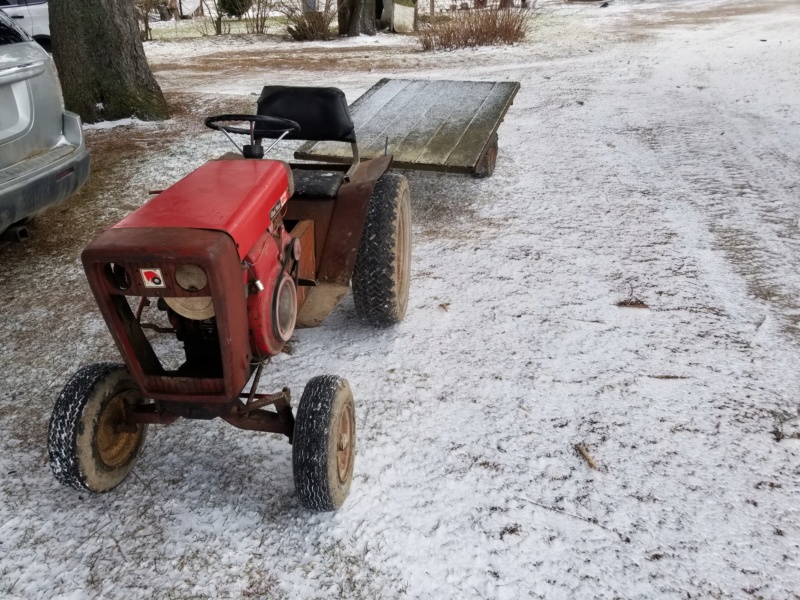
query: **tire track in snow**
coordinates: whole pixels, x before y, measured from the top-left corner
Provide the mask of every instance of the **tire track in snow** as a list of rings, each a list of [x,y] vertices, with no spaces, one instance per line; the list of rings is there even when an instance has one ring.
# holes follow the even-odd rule
[[[800,169],[800,111],[774,106],[766,94],[751,94],[732,100],[726,86],[719,84],[726,78],[741,77],[735,64],[711,67],[701,51],[692,59],[700,66],[687,68],[694,75],[691,88],[676,95],[675,111],[668,116],[654,115],[653,123],[642,136],[644,142],[656,155],[660,169],[669,183],[665,190],[683,196],[709,220],[709,227],[716,234],[719,246],[746,281],[752,294],[770,306],[775,317],[796,340],[800,334],[800,279],[796,265],[800,264],[800,206],[796,176]],[[773,85],[781,66],[772,66],[769,71],[760,70],[747,74],[757,80],[748,89],[763,90]],[[796,79],[793,86],[788,80],[775,94],[797,95]],[[656,103],[654,94],[642,101]],[[793,53],[800,62],[800,51]],[[664,90],[655,87],[656,95]]]

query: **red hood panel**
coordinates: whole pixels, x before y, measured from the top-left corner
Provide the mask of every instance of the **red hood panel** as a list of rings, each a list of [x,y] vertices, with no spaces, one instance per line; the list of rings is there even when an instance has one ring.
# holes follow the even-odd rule
[[[188,228],[223,231],[230,235],[237,245],[239,256],[243,259],[252,246],[270,225],[270,210],[279,202],[285,202],[288,198],[288,175],[282,162],[266,160],[220,160],[208,162],[160,194],[116,224],[113,228]]]

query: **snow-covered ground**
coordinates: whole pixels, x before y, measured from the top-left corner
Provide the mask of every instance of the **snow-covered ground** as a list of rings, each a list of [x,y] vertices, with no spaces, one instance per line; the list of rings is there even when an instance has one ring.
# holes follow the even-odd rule
[[[494,177],[484,180],[409,172],[415,213],[413,282],[407,319],[394,329],[377,331],[358,323],[350,297],[320,329],[297,332],[293,352],[274,361],[264,391],[290,385],[297,396],[309,377],[337,373],[350,380],[358,406],[358,456],[351,495],[339,513],[314,515],[299,508],[291,481],[291,447],[276,436],[244,432],[218,422],[186,422],[151,428],[145,452],[130,480],[110,494],[93,497],[57,486],[46,462],[46,429],[55,394],[79,365],[118,357],[85,285],[78,255],[91,236],[202,162],[229,149],[224,136],[191,132],[115,167],[112,182],[41,217],[28,244],[0,246],[0,372],[0,597],[17,598],[724,598],[797,598],[800,593],[800,437],[796,417],[800,401],[800,6],[797,2],[684,0],[546,6],[529,41],[516,47],[422,55],[410,39],[384,36],[316,45],[237,39],[147,44],[148,54],[165,90],[211,101],[249,101],[267,83],[338,85],[353,99],[382,77],[518,80],[523,86],[500,131],[500,155]],[[89,132],[157,140],[171,125]],[[593,470],[574,448],[583,443],[600,470]]]

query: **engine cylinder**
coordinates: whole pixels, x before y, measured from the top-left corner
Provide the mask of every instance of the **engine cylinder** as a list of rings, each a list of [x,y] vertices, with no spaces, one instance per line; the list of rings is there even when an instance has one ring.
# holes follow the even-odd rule
[[[286,253],[292,251],[292,238],[281,228],[277,234],[265,233],[257,242],[246,258],[248,268],[245,275],[248,288],[248,297],[247,302],[252,351],[257,356],[273,356],[279,353],[294,331],[297,315],[297,289],[291,274],[284,269],[284,262],[291,264],[294,258],[290,256],[286,261]]]

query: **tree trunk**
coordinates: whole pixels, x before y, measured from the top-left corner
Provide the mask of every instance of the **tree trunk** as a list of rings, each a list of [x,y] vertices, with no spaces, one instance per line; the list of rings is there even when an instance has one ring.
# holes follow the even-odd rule
[[[338,0],[338,12],[339,34],[354,37],[362,34],[371,35],[375,35],[377,31],[375,24],[375,0]]]
[[[116,0],[50,0],[49,9],[53,56],[57,66],[67,109],[77,112],[85,123],[133,117],[148,121],[169,118],[169,110],[161,90],[151,72],[144,53],[132,2]]]
[[[360,19],[361,23],[361,29],[360,33],[368,35],[376,35],[377,31],[375,23],[376,17],[376,5],[375,0],[362,0],[361,5]]]
[[[173,13],[171,7],[167,5],[163,4],[158,4],[155,9],[158,11],[160,19],[163,21],[171,20],[173,17]]]
[[[361,23],[360,16],[364,0],[349,0],[348,22],[347,27],[344,33],[345,35],[353,37],[360,35],[361,31]]]
[[[349,30],[350,26],[352,7],[355,0],[337,0],[337,8],[338,30],[340,36],[346,35]]]
[[[145,10],[143,12],[143,19],[144,31],[141,35],[143,40],[148,41],[152,39],[151,29],[149,23],[149,11]]]

